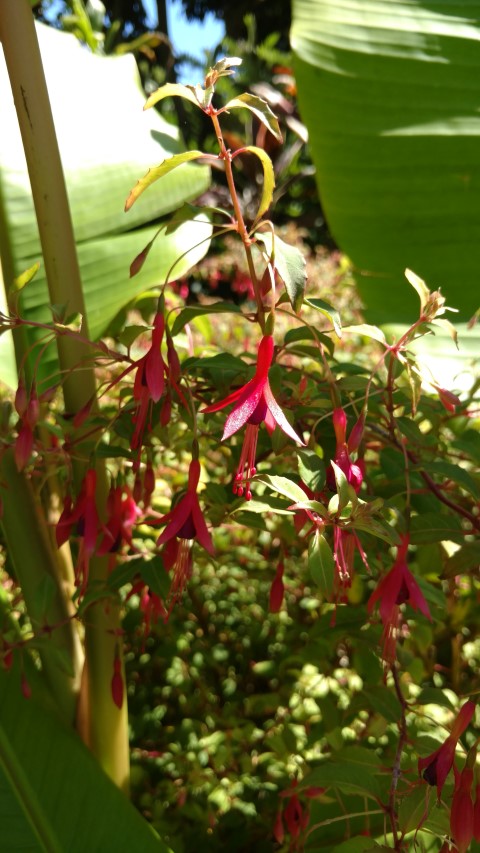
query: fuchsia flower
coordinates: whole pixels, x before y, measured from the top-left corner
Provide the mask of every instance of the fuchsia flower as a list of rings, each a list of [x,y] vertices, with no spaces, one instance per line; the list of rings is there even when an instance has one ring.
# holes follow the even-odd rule
[[[161,348],[165,327],[164,313],[157,313],[154,319],[151,346],[147,352],[137,363],[133,392],[133,396],[136,403],[136,408],[133,418],[135,428],[130,445],[134,450],[140,448],[143,443],[143,437],[152,403],[158,402],[164,393],[165,385],[165,376],[169,372],[163,358]]]
[[[75,580],[83,595],[88,581],[89,560],[95,551],[97,538],[100,527],[100,521],[97,510],[95,497],[96,489],[96,470],[88,469],[84,477],[80,492],[74,505],[70,496],[66,497],[63,510],[56,527],[56,540],[59,548],[68,541],[74,529],[81,539],[77,565],[75,571]]]
[[[229,438],[246,424],[246,431],[233,488],[234,494],[241,496],[244,492],[247,500],[251,499],[250,481],[256,472],[255,459],[259,428],[261,423],[265,422],[267,429],[272,433],[276,425],[287,435],[300,445],[305,444],[291,426],[272,393],[267,375],[273,359],[274,344],[272,335],[265,335],[259,344],[255,376],[245,385],[222,400],[203,409],[203,413],[214,413],[233,403],[235,407],[226,419],[222,440]]]
[[[40,416],[40,406],[34,382],[32,385],[29,398],[23,381],[24,380],[20,380],[15,397],[14,405],[20,419],[18,433],[15,443],[15,448],[14,452],[15,460],[18,471],[23,470],[28,462],[33,448],[34,440],[34,429]]]
[[[442,745],[430,755],[424,758],[420,758],[418,762],[418,771],[429,785],[436,785],[438,798],[440,799],[443,787],[454,761],[456,746],[459,739],[466,729],[471,721],[476,707],[474,702],[469,700],[462,707],[454,723],[450,734]]]
[[[194,540],[198,541],[210,555],[214,553],[214,547],[201,510],[197,494],[197,490],[201,469],[198,459],[192,459],[190,464],[187,491],[170,512],[161,518],[160,523],[166,523],[166,527],[157,541],[157,546],[172,542],[172,553],[169,549],[167,554],[174,568],[174,574],[171,591],[173,603],[180,597],[191,574],[192,562],[191,552]]]
[[[474,807],[471,790],[473,783],[474,772],[467,759],[467,762],[461,773],[454,766],[455,782],[455,788],[452,800],[450,819],[450,828],[451,834],[454,839],[458,853],[466,853],[474,835]],[[474,763],[475,756],[472,757]]]
[[[397,556],[393,566],[390,570],[379,582],[376,588],[370,597],[367,606],[370,613],[378,601],[380,614],[384,628],[383,635],[384,643],[383,654],[384,660],[391,662],[395,659],[396,644],[400,629],[401,620],[400,605],[404,603],[410,604],[414,610],[419,610],[431,621],[430,611],[418,584],[408,568],[406,560],[409,543],[409,535],[405,534],[402,538],[401,543],[397,549]]]
[[[347,443],[346,433],[347,419],[344,411],[340,406],[333,411],[333,422],[336,439],[336,450],[334,460],[335,464],[342,470],[346,477],[348,482],[358,494],[363,481],[363,472],[360,464],[351,462],[350,453],[357,450],[363,434],[364,424],[364,419],[362,415],[359,420],[352,430]],[[332,491],[336,491],[336,486],[334,470],[330,465],[327,471],[327,484]]]
[[[283,579],[284,569],[284,565],[283,561],[280,561],[277,566],[276,573],[271,586],[269,598],[269,609],[271,613],[276,613],[280,611],[283,602],[285,589]]]
[[[98,547],[97,554],[102,555],[119,552],[123,542],[132,545],[132,529],[142,512],[135,502],[128,486],[112,486],[107,499],[108,520],[104,528],[104,535]]]

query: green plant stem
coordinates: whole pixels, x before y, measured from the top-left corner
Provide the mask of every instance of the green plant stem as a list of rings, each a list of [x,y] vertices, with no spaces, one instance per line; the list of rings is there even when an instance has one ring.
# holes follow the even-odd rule
[[[37,636],[48,635],[48,642],[43,642],[40,651],[44,671],[55,701],[66,722],[74,724],[83,656],[75,627],[71,621],[67,603],[56,572],[56,561],[51,546],[41,506],[30,483],[25,476],[17,471],[13,452],[10,448],[3,452],[0,461],[0,495],[4,508],[2,522],[8,551],[18,581],[22,588],[34,632]],[[59,654],[65,657],[65,666],[59,665]]]
[[[88,328],[73,230],[63,172],[33,16],[28,0],[2,0],[0,19],[0,33],[24,146],[37,218],[51,303],[68,304],[69,311],[81,313],[84,319],[82,332],[88,337]],[[117,605],[93,604],[89,611],[86,628],[87,684],[86,692],[88,706],[86,739],[100,763],[115,782],[125,789],[128,785],[128,729],[125,701],[121,710],[117,709],[112,700],[111,683],[116,638],[120,631],[120,612]],[[90,350],[82,342],[69,336],[59,336],[57,340],[60,366],[65,379],[63,390],[66,410],[74,415],[96,394],[95,371],[87,364],[76,370]],[[97,501],[100,513],[105,506],[108,487],[105,464],[100,461],[97,466]],[[105,584],[109,565],[104,557],[91,560],[91,582]],[[76,477],[78,482],[83,474],[82,466],[76,465]],[[29,562],[33,562],[29,551]]]
[[[238,233],[243,243],[248,266],[257,304],[258,318],[262,331],[265,332],[265,311],[260,292],[260,288],[253,260],[251,246],[252,242],[245,224],[239,202],[234,180],[231,155],[224,143],[223,136],[218,118],[214,110],[209,113],[212,120],[220,150],[220,156],[223,160],[225,164],[225,172],[234,210]]]

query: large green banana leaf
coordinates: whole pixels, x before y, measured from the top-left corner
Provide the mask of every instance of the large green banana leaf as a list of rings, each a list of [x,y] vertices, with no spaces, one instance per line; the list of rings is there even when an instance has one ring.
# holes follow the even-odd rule
[[[15,667],[10,673],[0,670],[0,794],[1,822],[0,849],[6,853],[96,853],[107,853],[115,851],[141,851],[145,853],[168,853],[168,849],[120,791],[105,775],[93,757],[75,734],[63,727],[59,720],[33,697],[27,700],[21,693],[19,667]]]
[[[38,24],[38,33],[71,207],[92,336],[100,335],[121,307],[141,290],[163,282],[173,261],[199,241],[205,241],[175,268],[173,278],[181,275],[204,254],[208,245],[208,226],[204,223],[188,223],[169,235],[159,234],[156,253],[151,255],[139,276],[129,279],[129,264],[153,236],[152,228],[141,228],[202,193],[209,186],[210,174],[208,167],[188,163],[167,174],[158,185],[142,196],[126,215],[124,205],[130,190],[147,169],[181,150],[178,129],[165,121],[153,110],[143,111],[144,96],[141,90],[135,61],[132,56],[106,57],[92,54],[72,36]],[[41,250],[22,145],[5,64],[0,53],[0,247],[3,257],[11,256],[16,276],[41,258]],[[48,292],[41,274],[25,291],[24,309],[27,317],[36,320],[48,318]],[[0,379],[6,380],[12,374],[7,355],[8,342],[5,335],[0,338]]]
[[[370,321],[393,322],[414,320],[418,310],[418,299],[403,277],[406,266],[425,279],[431,290],[441,287],[448,304],[460,308],[459,320],[468,320],[480,301],[480,4],[472,0],[293,0],[292,40],[301,114],[309,130],[312,157],[316,166],[319,190],[329,226],[339,245],[353,260]]]

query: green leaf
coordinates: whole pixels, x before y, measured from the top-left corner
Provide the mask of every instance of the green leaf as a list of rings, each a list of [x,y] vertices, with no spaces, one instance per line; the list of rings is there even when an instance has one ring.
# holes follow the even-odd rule
[[[171,584],[171,578],[166,571],[161,556],[156,556],[151,559],[142,561],[138,568],[141,577],[153,592],[165,600],[168,596]]]
[[[298,470],[301,478],[308,488],[315,492],[319,492],[325,483],[325,465],[318,455],[312,450],[306,448],[297,451]]]
[[[296,312],[298,312],[303,302],[306,284],[306,261],[301,252],[295,247],[287,244],[276,235],[274,236],[270,233],[255,232],[256,239],[264,244],[269,258],[280,276],[284,282],[289,301]]]
[[[316,530],[314,537],[310,539],[308,554],[308,565],[309,571],[323,598],[327,600],[331,600],[333,592],[335,569],[335,564],[331,548],[323,535]]]
[[[443,460],[421,464],[417,466],[412,466],[412,470],[423,470],[432,475],[440,474],[443,477],[454,482],[471,494],[474,498],[478,498],[480,494],[479,486],[473,476],[466,470],[460,466]]]
[[[435,513],[425,513],[411,518],[411,543],[417,545],[448,540],[456,542],[462,542],[464,538],[464,532],[460,521],[456,515],[442,515]]]
[[[348,481],[345,474],[341,468],[332,460],[331,465],[334,472],[335,479],[338,497],[338,507],[335,512],[340,512],[347,506],[351,499],[353,490],[349,485]]]
[[[476,237],[480,165],[480,116],[477,109],[480,96],[480,56],[475,47],[478,40],[478,19],[471,12],[471,0],[419,2],[408,0],[295,0],[291,35],[300,114],[309,131],[309,144],[325,214],[335,240],[352,261],[368,319],[379,324],[394,318],[409,323],[418,316],[418,298],[404,278],[405,267],[412,269],[435,289],[442,288],[448,303],[460,308],[466,322],[478,306],[478,269],[480,265],[480,243]]]
[[[340,339],[342,336],[342,329],[340,315],[333,307],[323,300],[318,298],[306,298],[305,303],[319,311],[331,322],[335,332]]]
[[[416,291],[420,299],[421,312],[422,314],[430,296],[430,291],[425,282],[411,270],[407,268],[405,271],[405,276],[409,282]]]
[[[203,216],[203,225],[186,224],[170,239],[161,234],[151,258],[158,264],[156,271],[148,265],[134,281],[128,281],[128,266],[155,234],[159,225],[142,230],[141,226],[170,212],[188,199],[195,198],[208,188],[211,169],[190,162],[162,178],[162,193],[144,193],[126,218],[123,208],[126,192],[150,164],[180,152],[179,131],[155,112],[142,113],[143,99],[136,64],[131,56],[109,57],[91,54],[72,36],[39,24],[37,28],[67,186],[87,305],[90,334],[95,337],[103,332],[120,309],[145,288],[157,285],[172,263],[185,251],[206,237],[211,226]],[[2,153],[0,167],[4,221],[2,225],[2,252],[5,245],[13,261],[13,278],[41,259],[41,248],[27,169],[8,77],[2,57],[0,64],[0,124],[2,128]],[[42,263],[39,273],[20,294],[22,314],[29,320],[51,322],[47,307],[50,302]],[[12,335],[8,333],[1,338],[0,377],[12,372],[6,351]],[[48,350],[40,368],[43,375],[52,372],[53,354]],[[190,264],[183,261],[175,268],[173,277],[184,274]],[[75,101],[75,122],[64,105]],[[200,259],[208,246],[207,241],[193,252]]]
[[[367,700],[374,712],[378,713],[382,716],[389,722],[398,722],[401,716],[401,707],[399,701],[388,688],[381,686],[372,686],[363,690],[362,694]]]
[[[480,564],[480,542],[465,542],[454,554],[448,558],[444,568],[444,572],[445,576],[450,578],[460,574],[469,574],[477,571]]]
[[[387,343],[384,332],[376,326],[364,323],[343,327],[343,331],[349,334],[355,334],[361,337],[367,337],[373,339],[386,346]]]
[[[238,314],[242,313],[241,309],[237,304],[226,302],[218,302],[208,305],[200,305],[188,306],[180,311],[176,317],[171,330],[172,336],[176,336],[187,324],[196,317],[214,314],[227,314],[231,313]]]
[[[305,776],[299,789],[311,787],[334,787],[345,793],[351,793],[379,799],[381,795],[378,781],[373,772],[369,772],[365,766],[357,766],[354,762],[350,764],[336,763],[325,761],[322,765],[318,766]]]
[[[255,219],[256,223],[269,208],[272,201],[275,184],[275,176],[272,161],[266,152],[262,149],[255,146],[248,146],[235,153],[243,154],[249,152],[255,154],[260,160],[262,164],[264,175],[262,194],[258,210]]]
[[[245,93],[230,100],[219,112],[220,113],[239,108],[246,108],[252,112],[256,117],[276,138],[280,142],[282,142],[282,136],[277,119],[266,102],[257,96]]]
[[[2,848],[12,853],[23,851],[37,851],[83,853],[88,850],[140,849],[146,853],[167,853],[167,848],[122,793],[105,775],[91,754],[74,733],[63,727],[57,715],[48,713],[34,697],[26,701],[21,692],[19,671],[15,666],[8,674],[0,670],[0,786],[2,805]]]
[[[145,110],[150,108],[162,100],[167,97],[176,96],[181,97],[193,103],[196,107],[200,107],[199,101],[195,95],[193,87],[176,83],[166,83],[153,92],[148,98],[143,108]]]
[[[130,193],[125,203],[125,212],[129,211],[133,204],[146,189],[153,183],[173,170],[190,161],[210,156],[196,150],[192,150],[177,154],[163,161],[156,167],[149,168],[147,172],[137,183]]]
[[[263,474],[256,478],[256,481],[262,483],[275,491],[279,494],[283,495],[291,500],[295,502],[305,500],[306,496],[305,491],[296,483],[286,477]]]
[[[427,687],[422,689],[420,693],[415,700],[416,704],[421,705],[433,704],[437,706],[446,708],[454,712],[455,708],[445,691],[439,688]]]
[[[22,290],[34,277],[37,273],[40,267],[40,263],[37,261],[30,267],[14,279],[10,291],[11,293],[18,292]]]

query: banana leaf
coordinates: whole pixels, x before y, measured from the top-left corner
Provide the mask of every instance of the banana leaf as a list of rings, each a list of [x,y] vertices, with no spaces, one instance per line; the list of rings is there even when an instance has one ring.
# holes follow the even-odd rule
[[[479,305],[480,231],[480,51],[480,12],[478,4],[465,0],[294,0],[291,36],[302,119],[307,126],[322,204],[333,236],[355,265],[359,287],[371,322],[411,322],[418,314],[418,302],[402,273],[407,266],[424,279],[432,291],[441,287],[448,304],[460,309],[459,320],[467,321]]]
[[[124,213],[125,201],[132,187],[148,168],[181,150],[178,129],[164,120],[153,109],[143,112],[144,96],[141,90],[137,68],[133,56],[107,57],[91,53],[72,36],[39,24],[37,29],[67,185],[92,336],[100,335],[120,309],[142,290],[163,282],[174,259],[203,240],[202,244],[175,268],[171,277],[180,276],[204,254],[208,246],[208,226],[205,222],[187,223],[172,234],[158,236],[155,250],[138,276],[129,278],[129,264],[153,236],[152,223],[203,192],[210,183],[210,168],[188,163],[165,176],[156,188],[144,194],[131,211]],[[0,52],[0,243],[6,289],[11,285],[11,279],[41,259],[41,249],[22,144],[5,64]],[[22,309],[28,319],[38,321],[50,319],[47,308],[49,300],[44,277],[40,274],[25,290]],[[0,379],[6,382],[13,372],[7,334],[0,337]]]

